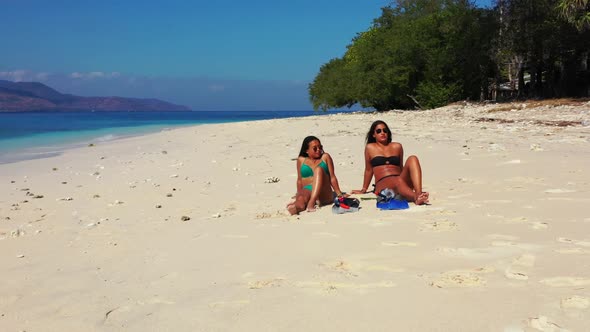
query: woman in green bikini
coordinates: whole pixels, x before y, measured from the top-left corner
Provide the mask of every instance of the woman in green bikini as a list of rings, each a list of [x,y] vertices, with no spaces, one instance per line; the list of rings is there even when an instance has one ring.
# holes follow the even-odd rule
[[[308,136],[303,141],[297,162],[297,192],[294,202],[288,204],[287,209],[293,215],[305,210],[309,212],[315,211],[316,205],[320,206],[332,203],[334,199],[332,189],[339,196],[343,195],[334,171],[334,166],[332,158],[329,154],[324,152],[320,140],[314,136]]]

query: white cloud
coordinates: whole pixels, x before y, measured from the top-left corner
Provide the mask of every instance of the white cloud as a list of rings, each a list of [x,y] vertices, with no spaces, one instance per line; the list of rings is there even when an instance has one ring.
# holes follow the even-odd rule
[[[95,71],[93,72],[74,72],[70,74],[70,78],[77,79],[84,79],[88,80],[99,79],[106,79],[117,78],[121,76],[120,72],[115,72],[107,73],[99,71]]]
[[[40,72],[35,75],[35,79],[38,81],[47,81],[49,77],[50,74],[45,72]]]
[[[30,81],[32,76],[29,70],[15,70],[14,71],[10,71],[0,72],[0,78],[12,81],[19,82],[26,81]]]
[[[48,81],[53,74],[46,72],[35,72],[28,70],[15,70],[9,71],[0,72],[0,79],[4,79],[16,82],[44,81]]]

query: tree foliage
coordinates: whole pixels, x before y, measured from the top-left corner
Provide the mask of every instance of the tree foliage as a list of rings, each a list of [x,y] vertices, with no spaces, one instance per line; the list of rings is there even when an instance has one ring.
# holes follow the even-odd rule
[[[590,29],[590,0],[561,0],[558,4],[558,8],[562,16],[570,23],[576,26],[577,29],[580,30]]]
[[[590,39],[580,17],[588,13],[588,0],[498,0],[494,8],[478,8],[467,0],[396,0],[389,6],[382,8],[381,16],[375,19],[368,30],[357,34],[342,57],[334,59],[322,66],[319,73],[309,87],[309,92],[314,108],[324,110],[358,104],[381,111],[396,108],[435,107],[463,99],[488,99],[505,94],[502,89],[517,92],[517,96],[583,95],[579,86],[587,86],[588,67],[584,68],[583,59],[587,62]]]

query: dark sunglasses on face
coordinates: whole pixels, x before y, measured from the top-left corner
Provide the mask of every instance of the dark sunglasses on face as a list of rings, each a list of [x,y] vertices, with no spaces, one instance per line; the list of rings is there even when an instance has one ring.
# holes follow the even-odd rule
[[[319,151],[318,150],[322,151],[323,150],[323,146],[321,144],[320,146],[316,146],[312,147],[312,150],[315,152]]]
[[[380,134],[382,131],[387,134],[389,134],[389,130],[385,128],[383,129],[379,128],[375,130],[375,131],[376,134]]]

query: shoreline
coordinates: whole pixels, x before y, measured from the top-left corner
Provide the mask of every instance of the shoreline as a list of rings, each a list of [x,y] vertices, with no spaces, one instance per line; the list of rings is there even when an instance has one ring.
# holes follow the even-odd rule
[[[27,147],[8,148],[4,150],[0,150],[0,164],[4,164],[37,159],[44,159],[60,155],[69,150],[95,146],[99,144],[121,140],[134,137],[139,137],[176,129],[202,125],[200,124],[193,124],[189,125],[180,125],[172,126],[152,125],[128,127],[116,127],[83,131],[79,131],[72,137],[53,137],[57,132],[47,133],[42,133],[21,138],[6,139],[1,141],[13,143],[19,141]],[[39,146],[38,143],[26,143],[26,141],[38,142],[39,137],[47,137],[51,139],[49,143],[45,142],[43,146]],[[67,131],[62,134],[68,134]]]
[[[0,287],[0,324],[11,330],[246,330],[417,330],[518,331],[551,329],[583,330],[589,325],[590,293],[588,218],[585,207],[590,201],[590,177],[586,169],[590,152],[590,118],[590,106],[518,108],[498,110],[491,105],[457,104],[434,110],[415,112],[351,113],[191,126],[69,150],[59,156],[0,165],[0,247],[5,281]],[[341,188],[348,192],[362,185],[364,137],[372,121],[379,119],[389,123],[394,140],[403,143],[405,159],[414,153],[420,158],[424,175],[424,190],[430,192],[430,204],[401,211],[378,211],[371,200],[361,200],[361,211],[336,216],[329,205],[316,212],[289,217],[284,207],[295,191],[296,170],[294,161],[304,136],[316,135],[333,158]],[[572,121],[580,125],[558,126],[556,121]]]
[[[288,112],[274,111],[263,112],[259,111],[253,112],[236,111],[222,112],[194,112],[101,112],[126,116],[126,113],[141,114],[168,114],[173,113],[199,115],[198,117],[190,117],[194,122],[179,123],[180,118],[172,122],[166,117],[160,119],[163,123],[145,123],[137,122],[133,125],[124,126],[102,127],[90,129],[79,129],[65,130],[61,127],[59,130],[47,131],[20,136],[0,138],[0,142],[5,148],[0,148],[0,163],[8,163],[22,160],[44,158],[38,156],[46,154],[45,150],[53,150],[47,155],[53,155],[61,153],[65,150],[89,144],[94,144],[109,140],[116,140],[121,138],[144,135],[161,131],[210,123],[225,123],[260,120],[257,117],[283,118],[283,114],[292,114],[301,113],[301,116],[314,116],[313,111],[292,111]],[[78,114],[91,114],[94,112],[61,112],[31,112],[37,115],[44,116],[55,114],[65,115]],[[11,115],[26,116],[29,114],[15,113]],[[90,118],[82,118],[90,125]],[[128,118],[121,118],[120,121],[128,122]],[[41,119],[45,122],[49,119]],[[113,124],[117,124],[116,120]]]

